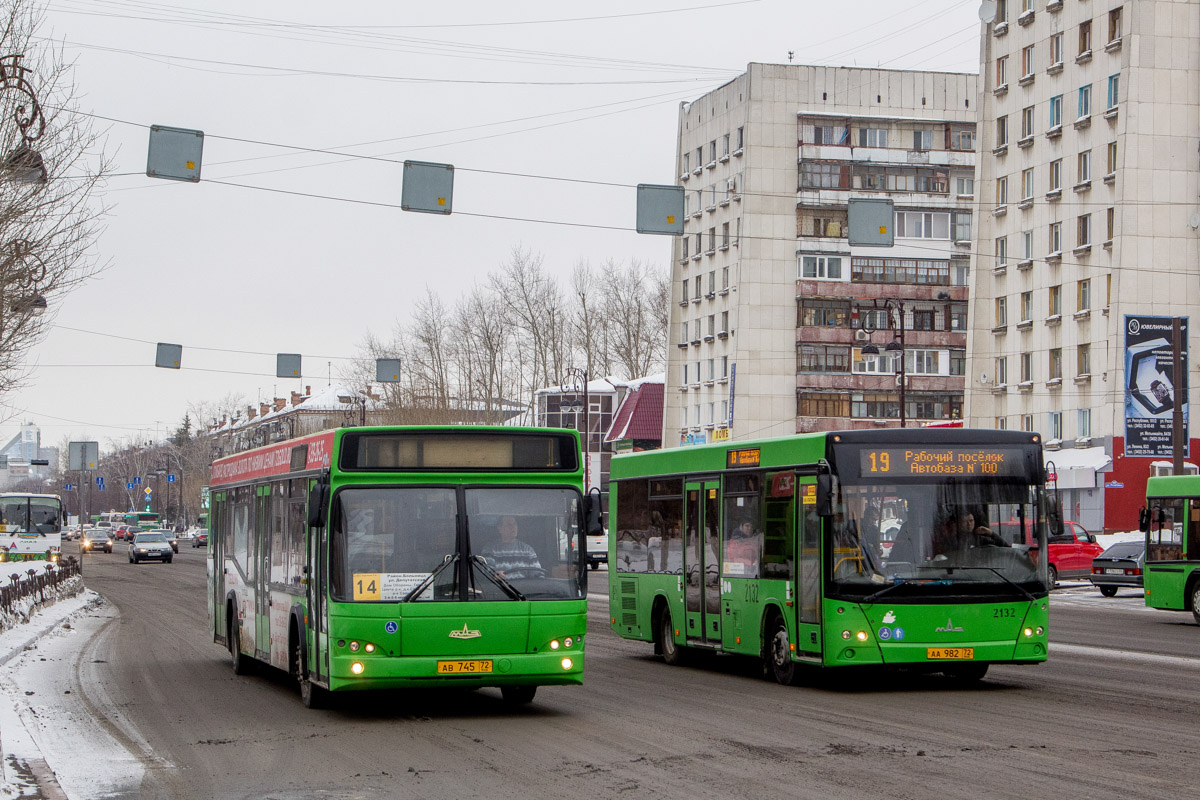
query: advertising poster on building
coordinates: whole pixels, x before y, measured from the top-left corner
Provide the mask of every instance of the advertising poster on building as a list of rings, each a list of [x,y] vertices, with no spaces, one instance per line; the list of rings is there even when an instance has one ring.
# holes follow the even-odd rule
[[[1187,363],[1188,319],[1182,318],[1183,347],[1182,358],[1184,385],[1177,388],[1173,384],[1172,317],[1125,316],[1125,456],[1171,458],[1173,454],[1173,416],[1176,402],[1182,403],[1185,448],[1188,440]]]

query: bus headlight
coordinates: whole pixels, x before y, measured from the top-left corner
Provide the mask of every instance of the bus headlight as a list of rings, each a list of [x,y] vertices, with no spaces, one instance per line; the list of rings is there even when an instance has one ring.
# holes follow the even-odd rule
[[[868,635],[866,631],[860,631],[856,633],[856,638],[861,642],[867,641]]]
[[[1033,629],[1027,627],[1023,630],[1025,637],[1029,637],[1033,635]]]
[[[365,652],[369,653],[373,653],[375,650],[375,645],[372,643],[366,643],[364,647]]]
[[[350,668],[352,673],[355,675],[359,675],[363,673],[364,669],[364,665],[360,662],[357,661],[352,663]]]
[[[563,670],[570,670],[573,666],[573,662],[571,658],[567,657],[562,659],[561,663]]]
[[[558,650],[560,646],[559,640],[552,640],[549,644],[550,650]]]

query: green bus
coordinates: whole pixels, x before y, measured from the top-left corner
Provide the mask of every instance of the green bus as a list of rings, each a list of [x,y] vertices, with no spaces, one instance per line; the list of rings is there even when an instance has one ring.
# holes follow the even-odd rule
[[[990,664],[1033,664],[1047,659],[1047,529],[1062,522],[1047,500],[1040,438],[1034,433],[946,428],[865,430],[807,434],[745,442],[712,444],[615,456],[610,470],[610,625],[621,637],[650,642],[667,663],[674,664],[695,649],[761,658],[765,675],[782,683],[793,683],[801,663],[825,667],[885,665],[940,672],[962,680],[982,679]]]
[[[1153,608],[1191,612],[1200,624],[1200,476],[1193,475],[1150,476],[1147,485],[1147,502],[1142,527],[1146,537],[1146,552],[1143,578],[1146,605]]]
[[[342,691],[420,687],[498,687],[508,703],[529,703],[540,685],[581,684],[583,679],[587,583],[586,531],[601,529],[599,496],[586,494],[578,433],[566,430],[486,426],[360,427],[333,430],[233,455],[212,463],[207,607],[214,640],[228,648],[235,673],[242,674],[257,661],[288,672],[298,682],[302,702],[309,708]]]
[[[160,514],[156,512],[142,511],[131,511],[124,513],[123,518],[124,524],[131,526],[139,526],[144,530],[160,529]]]

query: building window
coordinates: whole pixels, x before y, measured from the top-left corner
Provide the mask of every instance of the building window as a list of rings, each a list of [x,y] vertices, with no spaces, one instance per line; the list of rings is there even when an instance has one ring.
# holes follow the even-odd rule
[[[1022,231],[1023,255],[1023,260],[1031,260],[1033,257],[1033,230],[1028,230],[1023,232]]]
[[[724,134],[722,140],[723,144],[722,151],[722,155],[726,156],[730,154],[730,134]]]
[[[1063,35],[1061,32],[1051,35],[1049,44],[1050,58],[1050,66],[1062,65],[1063,59]]]
[[[683,154],[683,173],[687,173],[690,172],[690,151]]]
[[[1090,344],[1080,344],[1077,348],[1077,376],[1090,375],[1091,371],[1090,360]]]
[[[802,344],[800,347],[798,371],[804,373],[812,372],[851,373],[851,348],[847,346],[812,344]]]
[[[1054,159],[1049,164],[1049,191],[1061,190],[1062,186],[1062,159]]]
[[[1061,235],[1061,222],[1054,222],[1049,225],[1049,252],[1052,254],[1060,253],[1062,248]]]
[[[798,213],[798,236],[815,237],[846,238],[847,234],[847,226],[848,218],[846,209],[816,208],[802,208]]]
[[[995,241],[995,268],[999,269],[1007,265],[1007,237],[998,237]]]
[[[996,202],[998,206],[1001,206],[1007,204],[1007,176],[997,178],[996,187]]]
[[[1080,215],[1077,219],[1077,246],[1083,246],[1091,244],[1091,214]]]
[[[932,149],[932,131],[927,129],[923,130],[918,129],[913,131],[913,150],[928,150]]]
[[[950,214],[946,212],[896,212],[895,229],[895,236],[899,238],[919,238],[949,240],[949,233]]]
[[[722,247],[728,247],[730,244],[730,223],[725,221],[722,225]]]
[[[807,123],[800,123],[800,137],[802,143],[818,145],[850,145],[850,140],[849,128],[845,125],[835,125]]]
[[[1021,138],[1024,139],[1035,134],[1035,106],[1029,106],[1022,110]]]
[[[715,294],[716,274],[715,270],[709,272],[708,277],[708,294],[710,295]]]
[[[1035,70],[1034,51],[1036,50],[1032,44],[1022,49],[1022,76],[1031,76]]]
[[[722,289],[728,289],[730,285],[729,281],[730,277],[730,268],[727,266],[722,269]]]
[[[729,311],[727,310],[721,312],[721,324],[720,331],[728,333],[729,329]]]
[[[971,212],[953,212],[952,219],[954,233],[953,240],[957,242],[969,242],[971,239],[971,234],[972,216]],[[973,180],[972,182],[972,193],[973,195]]]
[[[947,325],[946,330],[955,331],[965,331],[967,324],[967,306],[964,302],[948,305],[947,312]]]
[[[1055,411],[1048,414],[1048,425],[1051,440],[1062,440],[1062,412]]]
[[[996,87],[1006,86],[1007,82],[1007,66],[1008,56],[1002,56],[996,59]]]
[[[1078,409],[1078,423],[1077,432],[1079,438],[1091,438],[1090,409]]]
[[[728,356],[721,356],[721,373],[720,377],[724,379],[728,377]]]
[[[923,350],[907,349],[904,354],[906,374],[921,375],[941,375],[941,361],[942,351],[934,350]]]
[[[714,380],[715,376],[715,359],[709,358],[707,361],[707,372],[706,379],[710,381]]]
[[[1091,307],[1091,302],[1090,279],[1084,279],[1077,282],[1077,299],[1078,305],[1077,307],[1079,311],[1089,310]]]
[[[1062,125],[1062,117],[1063,95],[1057,95],[1050,98],[1049,113],[1049,124],[1051,129],[1058,127]]]
[[[1007,357],[1002,357],[995,358],[995,363],[996,383],[999,385],[1007,385]]]
[[[1008,145],[1008,135],[1007,116],[1001,116],[996,119],[996,146],[1000,147]]]
[[[686,260],[689,256],[689,237],[685,236],[682,239],[682,259]],[[685,216],[687,215],[686,202],[686,194],[685,197]],[[686,287],[683,294],[684,298],[687,296]]]
[[[800,395],[799,402],[800,416],[809,417],[849,417],[851,412],[849,395],[821,394],[806,392]]]
[[[851,259],[851,281],[856,282],[899,284],[944,285],[950,284],[951,263],[946,261],[903,258],[857,257]]]
[[[947,149],[952,150],[973,152],[975,148],[975,129],[972,127],[969,128],[950,125],[947,129],[948,143]]]
[[[689,279],[683,279],[682,284],[682,297],[686,300],[688,296]],[[686,255],[686,249],[685,251],[685,257]]]
[[[935,330],[934,323],[935,312],[931,309],[914,309],[912,312],[912,319],[911,330],[926,331],[931,331]]]
[[[1034,168],[1029,168],[1022,171],[1022,200],[1028,200],[1032,199],[1034,191]]]
[[[716,249],[716,230],[715,226],[708,229],[708,247],[706,252],[710,253],[714,253]],[[697,296],[699,296],[699,285],[697,285]]]
[[[883,128],[860,128],[858,131],[858,144],[862,147],[873,147],[886,148],[888,145],[888,130]]]
[[[1106,241],[1110,242],[1114,239],[1115,223],[1115,207],[1110,207],[1106,209]]]
[[[1078,35],[1078,53],[1081,55],[1091,51],[1091,21],[1089,20],[1079,24]]]
[[[956,177],[956,194],[960,196],[969,197],[974,196],[974,179],[970,177]]]
[[[850,169],[848,164],[817,162],[811,162],[805,161],[800,166],[800,182],[801,188],[850,188]]]
[[[709,161],[714,163],[717,159],[717,144],[715,140],[712,140],[709,145]]]
[[[1008,21],[1007,16],[1007,0],[997,0],[996,5],[996,12],[994,20],[994,24],[1005,23]]]
[[[965,367],[966,363],[965,350],[951,350],[949,354],[949,370],[951,375],[960,376],[965,375]]]
[[[801,259],[801,278],[825,279],[830,280],[842,280],[843,276],[841,266],[842,258],[838,256],[803,255]]]
[[[700,299],[702,295],[702,285],[701,280],[699,276],[697,276],[693,283],[694,287],[693,299]]]
[[[1107,104],[1107,108],[1111,110],[1117,107],[1119,98],[1119,74],[1113,74],[1108,79]]]
[[[1049,286],[1049,304],[1048,306],[1050,316],[1061,315],[1061,285]]]
[[[1106,150],[1106,174],[1110,175],[1115,174],[1117,166],[1117,160],[1118,146],[1116,141],[1108,143]]]
[[[1090,116],[1091,84],[1079,87],[1078,94],[1078,113],[1077,117],[1080,119]]]
[[[994,420],[994,425],[996,430],[1007,430],[1007,419],[1002,416],[997,416]]]
[[[850,301],[803,299],[798,302],[798,326],[847,327],[850,323],[851,315]],[[723,315],[723,320],[728,319]],[[726,326],[722,329],[728,330]]]
[[[1090,181],[1091,177],[1090,172],[1090,150],[1086,150],[1078,153],[1077,160],[1077,184],[1081,184]]]
[[[743,148],[744,142],[744,127],[738,127],[736,133],[736,147],[739,151]]]
[[[957,286],[967,286],[969,283],[969,261],[966,259],[952,259],[950,263],[950,285]]]
[[[1120,39],[1122,35],[1121,28],[1121,22],[1122,8],[1118,7],[1109,11],[1108,19],[1108,42],[1111,43]]]
[[[1022,383],[1028,382],[1032,381],[1032,353],[1025,352],[1020,355],[1020,378]]]
[[[1033,291],[1026,291],[1021,294],[1021,321],[1030,321],[1033,317]]]
[[[1050,380],[1062,379],[1062,352],[1061,348],[1053,348],[1049,350],[1048,375]]]
[[[707,316],[708,327],[707,334],[710,338],[715,335],[715,314],[711,314]]]
[[[1034,428],[1033,420],[1034,418],[1032,414],[1028,414],[1023,416],[1023,430],[1027,432],[1032,432]]]
[[[1002,296],[995,299],[995,327],[1003,327],[1007,325],[1007,298]]]
[[[680,427],[685,428],[688,426],[688,409],[686,405],[681,407],[680,414]],[[686,383],[686,378],[684,382]]]

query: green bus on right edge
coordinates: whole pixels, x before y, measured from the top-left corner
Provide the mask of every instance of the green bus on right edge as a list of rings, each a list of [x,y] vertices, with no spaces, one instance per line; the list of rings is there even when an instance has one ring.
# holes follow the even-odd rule
[[[1147,502],[1142,527],[1146,535],[1146,552],[1144,572],[1145,604],[1153,608],[1191,612],[1200,623],[1200,478],[1194,474],[1150,477],[1147,486]]]
[[[792,684],[802,663],[826,668],[880,665],[942,673],[960,680],[980,680],[992,664],[1034,664],[1047,659],[1048,594],[1046,545],[1049,528],[1061,526],[1061,514],[1048,500],[1040,437],[1034,433],[967,429],[887,429],[804,434],[773,439],[683,447],[613,457],[611,468],[609,557],[611,625],[620,637],[651,642],[668,664],[676,664],[693,649],[760,657],[766,677]]]

